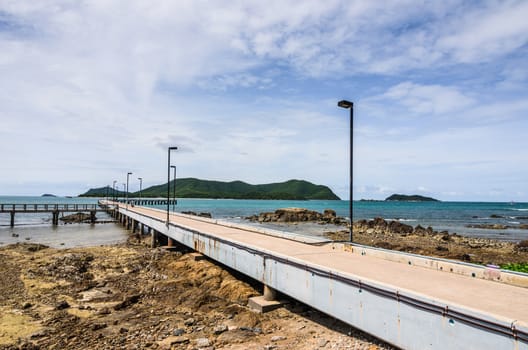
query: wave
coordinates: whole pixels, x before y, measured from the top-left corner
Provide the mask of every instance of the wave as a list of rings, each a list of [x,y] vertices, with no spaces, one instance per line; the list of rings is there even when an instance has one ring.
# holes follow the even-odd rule
[[[508,210],[519,211],[528,211],[528,208],[511,208]]]
[[[521,222],[513,221],[509,221],[506,223],[519,225],[520,223]]]

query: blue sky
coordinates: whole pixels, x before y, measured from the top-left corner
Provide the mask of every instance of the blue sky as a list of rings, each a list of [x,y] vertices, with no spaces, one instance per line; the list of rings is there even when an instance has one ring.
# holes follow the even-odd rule
[[[239,179],[253,184],[277,182],[298,178],[329,186],[342,198],[348,198],[349,112],[336,106],[338,99],[354,100],[354,198],[384,198],[393,193],[422,194],[445,200],[528,201],[528,83],[528,2],[524,1],[263,1],[140,1],[1,1],[0,6],[0,145],[2,152],[0,195],[79,194],[93,187],[126,182],[126,172],[133,172],[130,190],[138,190],[138,177],[144,178],[144,187],[165,182],[167,145],[180,147],[173,156],[179,176],[229,181]]]

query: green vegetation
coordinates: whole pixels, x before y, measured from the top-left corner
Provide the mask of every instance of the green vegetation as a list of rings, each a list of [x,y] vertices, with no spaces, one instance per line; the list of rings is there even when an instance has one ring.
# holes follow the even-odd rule
[[[334,194],[328,187],[321,185],[316,185],[303,180],[291,180],[280,183],[253,185],[240,181],[227,182],[203,180],[192,178],[176,179],[176,196],[180,198],[249,199],[272,199],[295,200],[309,200],[313,199],[328,200],[339,200],[339,197]],[[167,183],[147,188],[142,191],[142,197],[166,197],[167,191]],[[86,197],[102,197],[106,196],[107,187],[91,189],[85,193],[80,195]],[[139,197],[139,192],[129,193],[129,197]],[[113,192],[110,187],[108,194],[111,196]],[[117,191],[118,195],[122,196],[124,192]],[[171,181],[171,196],[173,185],[174,181]]]
[[[97,188],[88,190],[86,193],[79,195],[79,197],[105,197],[108,195],[110,198],[114,195],[114,191],[112,187],[108,186],[104,186],[106,187]],[[115,194],[117,197],[121,197],[125,195],[125,191],[120,191],[116,189]]]
[[[432,202],[436,202],[439,200],[429,197],[428,197],[417,195],[410,195],[394,194],[384,199],[387,201],[405,201]]]
[[[502,264],[501,263],[500,268],[506,270],[515,271],[519,272],[528,273],[528,263],[509,263],[507,264]]]

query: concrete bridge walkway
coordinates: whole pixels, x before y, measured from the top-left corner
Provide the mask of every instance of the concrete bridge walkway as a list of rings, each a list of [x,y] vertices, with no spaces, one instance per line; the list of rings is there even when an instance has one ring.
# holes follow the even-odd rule
[[[137,206],[125,208],[121,203],[118,209],[121,214],[138,221],[222,263],[261,281],[266,285],[397,346],[410,349],[528,349],[528,278],[522,275],[479,266],[347,244],[323,243],[308,239],[304,242],[297,236],[279,235],[256,228],[244,227],[214,220],[170,213],[170,225],[166,225],[166,211]]]

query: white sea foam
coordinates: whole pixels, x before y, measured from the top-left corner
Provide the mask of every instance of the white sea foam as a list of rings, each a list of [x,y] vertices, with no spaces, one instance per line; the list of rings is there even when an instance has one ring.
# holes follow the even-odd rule
[[[516,224],[516,225],[520,224],[520,222],[514,221],[508,221],[509,224]]]

